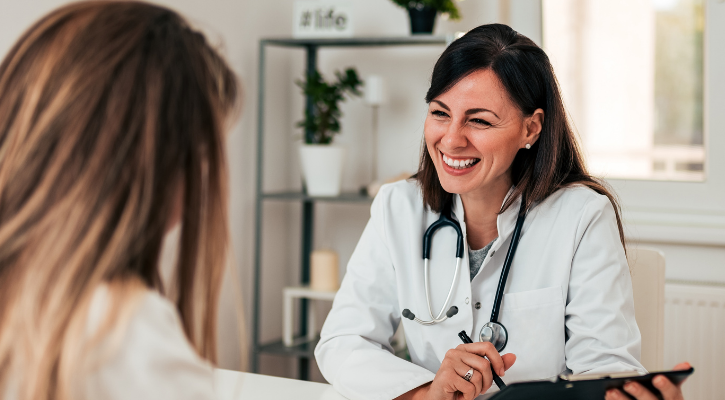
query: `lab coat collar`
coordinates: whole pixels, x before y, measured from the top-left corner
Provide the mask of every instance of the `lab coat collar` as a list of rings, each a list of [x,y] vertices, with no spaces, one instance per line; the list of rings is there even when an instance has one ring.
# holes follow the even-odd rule
[[[492,248],[497,249],[504,240],[513,232],[517,218],[521,202],[521,196],[518,197],[509,207],[509,208],[497,217],[497,228],[499,235],[499,237]],[[454,212],[456,217],[461,225],[463,232],[465,238],[466,236],[465,215],[462,201],[460,195],[456,194],[454,198]],[[513,185],[509,190],[502,203],[502,207],[512,194],[515,188]],[[464,241],[467,247],[467,240]]]

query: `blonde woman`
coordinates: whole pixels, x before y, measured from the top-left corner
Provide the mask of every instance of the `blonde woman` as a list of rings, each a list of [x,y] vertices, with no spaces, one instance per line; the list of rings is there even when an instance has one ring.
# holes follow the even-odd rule
[[[83,2],[62,7],[41,19],[22,36],[0,64],[0,397],[6,399],[201,399],[213,397],[211,367],[215,360],[215,325],[217,300],[228,239],[227,214],[227,170],[224,150],[226,117],[234,107],[237,87],[232,72],[218,54],[177,13],[158,6],[134,2]],[[166,231],[181,223],[178,259],[171,289],[162,286],[158,263],[160,250]],[[175,304],[162,295],[170,289],[177,293]]]

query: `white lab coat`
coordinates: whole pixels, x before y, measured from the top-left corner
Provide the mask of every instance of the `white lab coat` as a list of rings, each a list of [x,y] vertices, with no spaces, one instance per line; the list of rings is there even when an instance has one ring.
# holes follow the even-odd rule
[[[451,303],[459,308],[458,314],[440,324],[427,327],[401,317],[402,310],[408,308],[423,320],[429,319],[423,279],[422,238],[427,227],[439,218],[438,214],[425,210],[420,189],[415,182],[402,181],[382,187],[371,207],[371,217],[349,262],[346,275],[323,327],[315,355],[323,376],[342,394],[351,399],[392,399],[432,380],[448,350],[462,343],[456,334],[464,329],[477,343],[481,326],[489,321],[497,283],[515,224],[520,198],[497,218],[498,236],[477,275],[471,282],[467,250]],[[511,267],[499,318],[508,330],[509,340],[503,353],[515,353],[518,359],[503,378],[505,382],[551,378],[569,369],[574,373],[636,370],[646,372],[640,363],[640,333],[635,320],[631,281],[627,261],[620,241],[613,207],[606,197],[581,185],[558,191],[529,211],[523,227],[519,246]],[[431,254],[431,296],[435,314],[441,309],[453,278],[456,236],[452,228],[443,228],[434,235]],[[412,363],[393,356],[390,341],[402,320]],[[464,209],[457,195],[453,211],[466,236]]]

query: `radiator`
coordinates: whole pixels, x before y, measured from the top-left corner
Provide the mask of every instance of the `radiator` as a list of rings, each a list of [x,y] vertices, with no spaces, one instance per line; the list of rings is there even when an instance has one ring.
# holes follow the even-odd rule
[[[706,400],[725,399],[725,286],[702,284],[685,284],[668,281],[665,290],[665,336],[664,365],[667,370],[681,361],[689,361],[695,368],[695,372],[683,386],[684,397],[688,400]]]

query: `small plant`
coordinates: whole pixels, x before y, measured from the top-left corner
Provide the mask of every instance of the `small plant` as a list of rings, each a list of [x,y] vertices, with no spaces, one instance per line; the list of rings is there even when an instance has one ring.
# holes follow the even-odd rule
[[[314,111],[306,110],[304,120],[298,122],[297,126],[305,129],[305,144],[331,144],[334,135],[340,132],[340,120],[342,113],[339,108],[339,102],[345,101],[345,95],[352,96],[362,96],[360,88],[364,83],[359,78],[354,68],[348,68],[343,73],[339,71],[334,72],[338,81],[331,83],[326,82],[318,71],[308,75],[306,80],[299,80],[295,82],[302,90],[304,95],[309,96],[314,104]]]
[[[439,13],[447,14],[450,20],[458,20],[461,18],[459,10],[454,1],[455,0],[392,0],[393,2],[402,7],[408,9],[414,8],[421,9],[425,7],[436,9]]]

